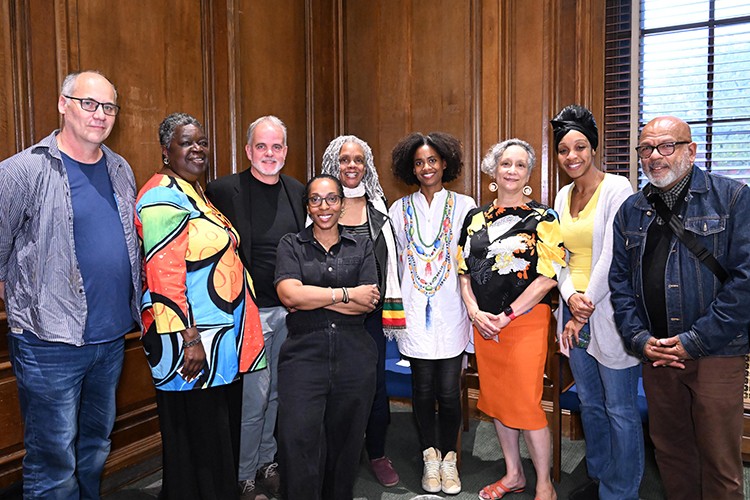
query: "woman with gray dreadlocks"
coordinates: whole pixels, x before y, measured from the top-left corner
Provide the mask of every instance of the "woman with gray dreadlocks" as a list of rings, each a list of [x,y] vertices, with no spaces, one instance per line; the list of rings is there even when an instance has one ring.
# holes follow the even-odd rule
[[[366,446],[373,472],[379,482],[386,487],[395,486],[399,481],[399,477],[385,453],[386,430],[390,420],[390,414],[385,382],[385,358],[386,336],[392,338],[404,331],[405,322],[398,276],[395,241],[383,192],[374,163],[372,151],[366,142],[353,135],[339,136],[329,144],[322,158],[322,172],[339,178],[343,186],[346,204],[339,221],[340,225],[350,233],[362,235],[372,240],[376,259],[380,300],[374,311],[368,314],[365,321],[365,328],[370,334],[378,347],[377,383],[376,392],[366,431]]]

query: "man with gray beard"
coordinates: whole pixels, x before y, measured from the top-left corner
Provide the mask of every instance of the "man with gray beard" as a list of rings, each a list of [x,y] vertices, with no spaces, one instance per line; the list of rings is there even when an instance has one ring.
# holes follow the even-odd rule
[[[267,494],[279,497],[280,479],[275,458],[277,446],[274,436],[278,407],[277,378],[280,347],[287,336],[286,317],[287,311],[278,298],[274,284],[277,245],[285,233],[296,233],[303,229],[306,215],[303,203],[304,187],[298,180],[280,173],[284,166],[287,152],[287,128],[279,118],[270,115],[258,118],[248,128],[245,150],[251,166],[242,172],[217,179],[207,186],[206,195],[211,201],[231,222],[240,235],[239,255],[244,265],[251,275],[263,330],[268,369],[243,375],[242,421],[240,430],[239,475],[242,500],[265,500]]]
[[[624,202],[614,221],[613,256],[609,279],[615,319],[626,347],[644,360],[643,379],[649,410],[649,428],[668,499],[743,499],[743,471],[740,445],[743,425],[744,356],[748,351],[748,328],[750,316],[750,229],[745,219],[750,211],[750,190],[745,184],[703,171],[693,164],[697,153],[689,125],[679,118],[669,116],[654,118],[642,130],[637,150],[644,173],[651,182]],[[713,255],[719,265],[695,254],[699,246],[683,243],[691,238]],[[668,221],[678,228],[683,227],[687,237],[678,238]]]

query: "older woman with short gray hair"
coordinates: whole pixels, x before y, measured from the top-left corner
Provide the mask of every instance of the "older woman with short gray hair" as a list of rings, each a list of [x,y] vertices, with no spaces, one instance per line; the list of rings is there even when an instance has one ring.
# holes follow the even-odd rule
[[[531,190],[528,185],[535,160],[534,150],[528,143],[519,139],[510,139],[494,145],[483,159],[481,170],[492,178],[489,189],[498,194],[495,200],[470,212],[466,217],[459,241],[458,269],[462,296],[475,330],[475,346],[479,376],[482,381],[477,407],[493,419],[506,464],[506,473],[501,479],[483,488],[478,495],[482,499],[498,499],[508,493],[522,492],[527,486],[519,451],[519,439],[522,431],[536,471],[535,499],[556,500],[556,494],[550,479],[550,436],[544,411],[541,406],[543,372],[547,351],[547,340],[551,318],[550,291],[556,286],[558,273],[565,264],[565,252],[561,242],[560,228],[555,211],[529,198]]]

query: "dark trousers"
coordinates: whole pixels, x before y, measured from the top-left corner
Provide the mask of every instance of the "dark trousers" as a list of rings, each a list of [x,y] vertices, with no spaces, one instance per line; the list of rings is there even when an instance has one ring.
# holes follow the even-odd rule
[[[156,399],[163,445],[163,471],[161,499],[231,500],[239,498],[237,473],[239,450],[239,431],[242,385],[237,381],[227,385],[187,391],[156,391]]]
[[[462,415],[460,395],[460,376],[463,353],[453,358],[429,360],[425,359],[409,358],[412,374],[412,395],[413,411],[417,425],[420,442],[421,450],[433,447],[440,450],[443,455],[450,451],[455,451],[459,432],[462,421]],[[438,405],[437,415],[439,434],[439,441],[436,435],[435,401]]]
[[[668,500],[743,499],[743,468],[741,454],[741,443],[743,424],[743,412],[744,356],[729,357],[709,357],[686,361],[684,370],[643,365],[643,381],[648,403],[650,435],[655,446],[657,462]]]
[[[385,360],[386,340],[382,326],[382,309],[374,311],[368,315],[365,321],[365,328],[373,339],[377,348],[378,356],[376,371],[376,389],[372,407],[366,429],[365,445],[370,460],[385,456],[385,444],[387,428],[390,422],[390,411],[385,379]]]
[[[291,331],[281,350],[279,361],[279,411],[278,430],[281,474],[286,499],[303,499],[348,500],[352,498],[366,426],[375,391],[377,352],[371,337],[362,327],[354,329],[331,328],[300,333]]]

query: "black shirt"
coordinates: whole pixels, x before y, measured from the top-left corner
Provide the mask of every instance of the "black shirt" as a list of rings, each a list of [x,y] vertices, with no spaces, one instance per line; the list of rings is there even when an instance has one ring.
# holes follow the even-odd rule
[[[657,338],[665,338],[669,336],[666,300],[665,275],[667,259],[668,259],[672,240],[674,234],[665,222],[659,218],[652,222],[648,229],[644,254],[642,260],[642,272],[644,300],[649,318],[652,335]],[[674,213],[679,215],[684,205],[684,200],[688,191],[690,174],[667,193],[658,192]]]
[[[274,280],[277,246],[282,236],[288,233],[297,231],[298,227],[292,210],[291,203],[281,182],[270,185],[259,181],[252,175],[250,179],[251,227],[252,235],[250,267],[249,271],[252,278],[256,296],[256,302],[259,307],[272,307],[282,305],[275,291]]]
[[[277,251],[276,271],[274,284],[285,279],[296,279],[307,285],[337,288],[377,283],[376,267],[372,244],[369,238],[353,235],[345,231],[339,226],[340,240],[327,251],[314,239],[312,225],[296,234],[287,234],[280,240]],[[294,311],[287,316],[287,325],[291,334],[321,329],[344,327],[351,325],[363,326],[365,315],[346,315],[323,308],[307,311]]]

